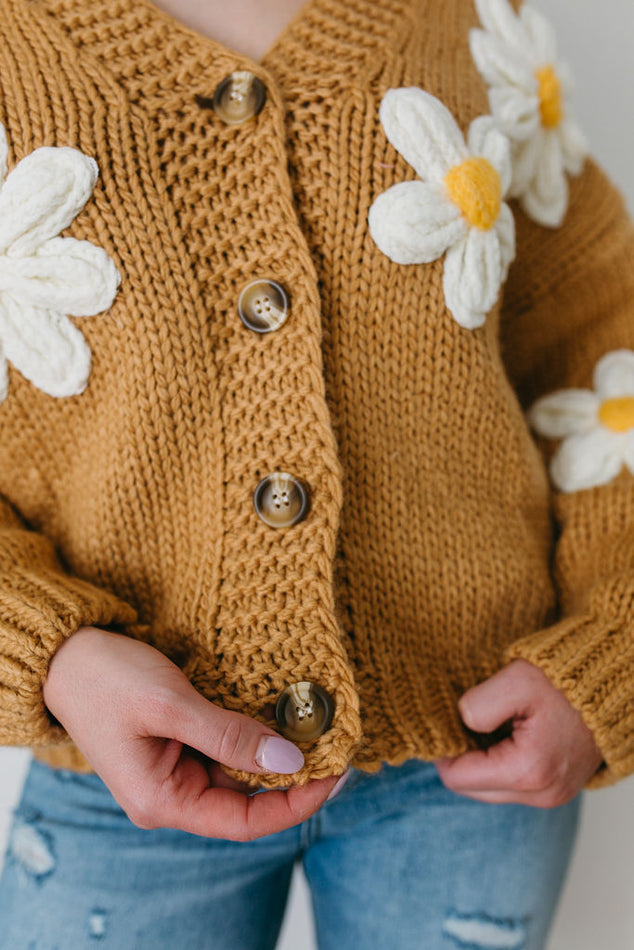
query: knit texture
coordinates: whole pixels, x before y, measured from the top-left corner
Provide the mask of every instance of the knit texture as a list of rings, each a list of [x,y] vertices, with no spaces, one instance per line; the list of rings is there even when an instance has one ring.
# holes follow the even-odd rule
[[[481,327],[467,331],[445,309],[441,263],[401,265],[383,255],[368,233],[368,210],[377,196],[415,173],[388,141],[378,117],[386,90],[417,85],[445,103],[463,131],[488,109],[487,92],[469,50],[469,30],[479,24],[472,0],[310,0],[259,65],[176,24],[146,0],[0,0],[0,116],[10,143],[9,169],[39,146],[69,146],[96,160],[100,172],[92,197],[65,233],[101,247],[116,264],[122,283],[111,309],[80,324],[93,358],[86,391],[63,400],[48,396],[12,369],[8,397],[0,406],[0,491],[7,501],[0,528],[0,741],[37,746],[39,756],[56,765],[86,766],[42,706],[41,685],[54,649],[81,624],[108,626],[149,641],[178,663],[207,698],[275,725],[269,707],[289,683],[312,679],[336,700],[332,728],[304,747],[306,766],[295,776],[239,776],[271,787],[341,772],[349,763],[371,772],[386,762],[458,754],[474,744],[457,715],[457,697],[515,656],[538,663],[576,706],[595,733],[607,763],[601,782],[634,771],[634,592],[633,495],[629,474],[602,488],[554,498],[555,530],[547,474],[521,409],[558,386],[588,386],[595,362],[605,351],[634,345],[634,238],[619,197],[591,161],[571,184],[569,211],[561,229],[541,228],[516,208],[519,247],[503,296]],[[272,530],[256,516],[251,496],[262,476],[287,471],[309,486],[309,517],[287,530]],[[228,127],[200,104],[231,71],[250,69],[264,81],[268,99],[256,120]],[[263,336],[245,329],[236,312],[241,288],[260,276],[278,281],[290,295],[291,313],[281,329]]]

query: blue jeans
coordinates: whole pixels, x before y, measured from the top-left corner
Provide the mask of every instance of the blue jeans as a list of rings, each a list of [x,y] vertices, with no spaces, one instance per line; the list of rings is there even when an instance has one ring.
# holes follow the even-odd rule
[[[301,861],[311,890],[320,950],[494,950],[542,950],[569,858],[578,816],[578,800],[556,810],[479,804],[445,790],[432,765],[412,760],[400,768],[385,768],[374,776],[354,771],[340,794],[301,826],[246,844],[202,838],[171,830],[144,831],[132,825],[98,777],[53,770],[33,762],[12,827],[0,890],[0,946],[17,950],[96,950],[96,943],[117,950],[269,950],[275,947],[295,861]]]

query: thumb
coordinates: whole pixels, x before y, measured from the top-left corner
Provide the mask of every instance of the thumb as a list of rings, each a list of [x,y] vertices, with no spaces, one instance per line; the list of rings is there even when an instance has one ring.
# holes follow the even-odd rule
[[[158,734],[177,740],[201,752],[207,757],[233,769],[257,773],[272,772],[283,774],[293,774],[303,767],[304,761],[303,753],[291,742],[283,738],[261,723],[245,715],[225,709],[210,702],[200,695],[190,683],[187,688],[161,714],[162,728]]]
[[[491,733],[509,720],[529,713],[534,693],[527,688],[526,678],[522,674],[522,661],[516,661],[501,670],[493,676],[464,693],[458,704],[461,716],[466,726],[474,732]]]

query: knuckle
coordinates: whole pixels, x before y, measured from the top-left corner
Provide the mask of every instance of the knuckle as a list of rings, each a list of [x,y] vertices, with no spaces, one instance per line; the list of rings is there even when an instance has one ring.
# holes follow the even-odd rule
[[[243,730],[240,722],[236,719],[230,718],[223,725],[218,736],[217,743],[217,755],[218,761],[224,764],[231,764],[238,758],[243,746]]]
[[[143,830],[156,830],[159,826],[154,817],[144,810],[135,805],[127,809],[126,810],[127,818],[137,827]]]
[[[144,830],[154,830],[162,826],[156,813],[156,808],[152,806],[151,801],[140,798],[123,806],[126,814],[129,819],[135,826]]]
[[[453,790],[459,786],[453,771],[439,771],[439,776],[443,785],[449,790]]]
[[[517,787],[522,791],[533,792],[545,790],[551,784],[552,778],[552,771],[546,762],[540,761],[536,761],[530,763],[522,772],[518,778]]]
[[[243,820],[233,827],[231,836],[233,840],[242,843],[249,843],[260,837],[262,833],[256,829],[255,823],[250,809],[246,809]]]
[[[310,818],[318,808],[321,802],[306,802],[302,796],[293,796],[287,795],[287,801],[290,820],[294,824],[298,824]]]
[[[241,843],[248,843],[253,841],[257,839],[260,835],[251,829],[246,829],[236,833],[236,840]]]
[[[553,789],[544,796],[544,807],[551,809],[552,808],[556,808],[566,804],[573,796],[572,790],[566,786],[561,786]]]

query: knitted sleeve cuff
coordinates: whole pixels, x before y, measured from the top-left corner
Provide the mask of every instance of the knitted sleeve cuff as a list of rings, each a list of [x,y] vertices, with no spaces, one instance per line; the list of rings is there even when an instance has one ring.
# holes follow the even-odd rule
[[[512,644],[506,652],[505,660],[523,659],[540,668],[580,713],[604,756],[604,765],[586,785],[591,789],[611,784],[634,772],[634,624],[620,619],[612,620],[587,617],[571,617]]]
[[[0,538],[0,745],[43,745],[68,740],[65,732],[53,722],[44,704],[42,688],[51,658],[64,640],[83,625],[107,626],[135,623],[136,611],[117,597],[63,571],[48,540],[33,532],[15,528],[2,531]]]

